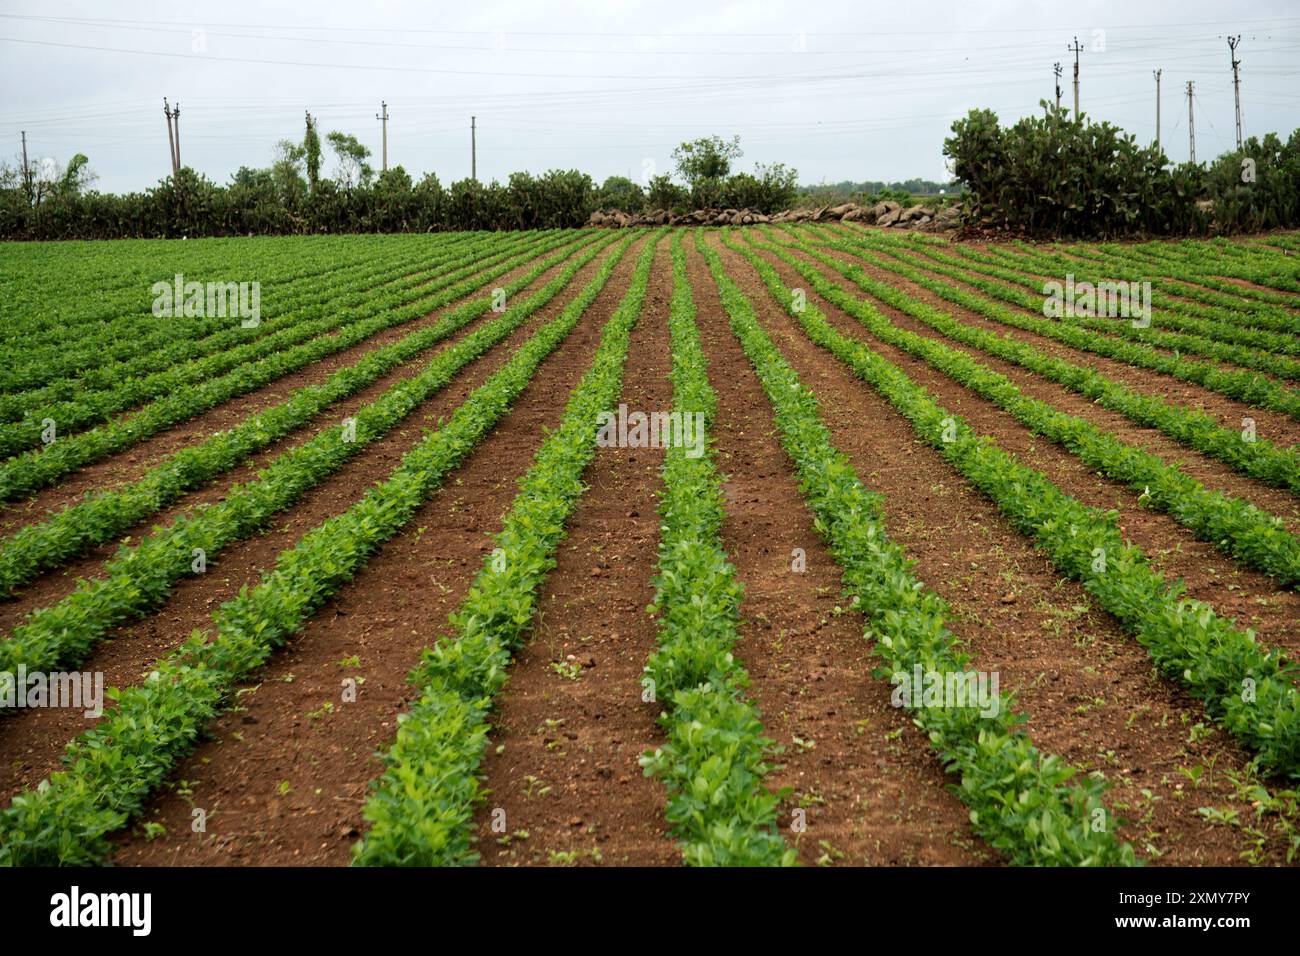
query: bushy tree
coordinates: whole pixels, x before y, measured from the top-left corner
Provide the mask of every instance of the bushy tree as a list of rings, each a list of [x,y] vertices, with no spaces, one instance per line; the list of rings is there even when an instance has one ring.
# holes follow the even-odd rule
[[[646,206],[652,209],[662,209],[681,212],[689,206],[691,198],[689,193],[686,189],[672,181],[671,177],[666,174],[659,174],[650,179],[646,192]]]
[[[1209,166],[1206,172],[1206,184],[1214,201],[1213,218],[1219,229],[1234,231],[1254,231],[1300,224],[1300,129],[1284,144],[1275,133],[1266,134],[1262,140],[1252,136],[1244,142],[1242,150],[1225,153]]]
[[[619,176],[610,176],[602,183],[597,196],[597,207],[604,209],[616,209],[631,213],[641,212],[646,206],[646,195],[642,187],[625,177]]]
[[[366,160],[371,156],[371,150],[359,142],[355,136],[338,131],[332,131],[328,134],[327,139],[337,158],[336,181],[348,190],[360,185],[368,185],[373,177],[374,171]]]
[[[1108,123],[1093,123],[1084,115],[1074,117],[1043,102],[1045,116],[1029,116],[1004,129],[990,110],[975,110],[953,124],[953,136],[945,140],[944,149],[956,177],[969,188],[972,212],[984,223],[1034,234],[1073,237],[1113,237],[1140,233],[1199,232],[1207,224],[1195,205],[1204,183],[1200,167],[1172,167],[1158,148],[1138,146],[1134,137]]]
[[[738,135],[727,141],[715,135],[682,143],[674,149],[672,155],[677,173],[690,189],[692,202],[699,208],[717,205],[721,201],[725,179],[730,172],[733,162],[743,156]]]

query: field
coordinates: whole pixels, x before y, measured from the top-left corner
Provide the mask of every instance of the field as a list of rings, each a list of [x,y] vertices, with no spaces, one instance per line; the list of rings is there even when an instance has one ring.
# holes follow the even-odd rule
[[[1300,700],[1293,661],[1300,649],[1300,238],[1071,245],[978,244],[836,223],[773,226],[0,245],[0,627],[0,863],[152,865],[715,865],[1282,865],[1300,860]],[[1134,283],[1109,314],[1083,283]],[[102,677],[103,714],[88,700]]]

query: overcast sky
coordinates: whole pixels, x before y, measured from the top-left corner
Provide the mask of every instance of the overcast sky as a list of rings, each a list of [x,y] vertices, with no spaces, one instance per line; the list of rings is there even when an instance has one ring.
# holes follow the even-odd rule
[[[511,171],[577,167],[596,178],[670,171],[672,146],[701,134],[741,135],[746,169],[758,161],[796,166],[802,183],[947,177],[941,145],[952,121],[976,106],[994,109],[1005,121],[1033,111],[1053,93],[1052,64],[1061,62],[1063,103],[1070,104],[1074,36],[1080,43],[1082,110],[1122,126],[1145,143],[1155,138],[1155,68],[1162,68],[1162,140],[1175,162],[1188,158],[1187,80],[1194,80],[1197,157],[1204,160],[1234,146],[1234,118],[1228,34],[1239,34],[1245,136],[1300,127],[1300,5],[1291,0],[1058,3],[1005,0],[879,2],[787,0],[723,3],[646,0],[429,2],[291,3],[274,0],[103,2],[5,0],[0,7],[0,158],[15,157],[26,129],[29,156],[65,162],[76,151],[88,154],[102,191],[142,190],[169,173],[162,97],[181,104],[182,161],[223,184],[240,165],[268,166],[278,139],[301,140],[305,108],[318,118],[321,130],[350,131],[373,149],[379,167],[381,100],[389,109],[389,159],[417,177],[432,170],[446,183],[470,174],[470,115],[478,115],[478,177],[505,179]]]

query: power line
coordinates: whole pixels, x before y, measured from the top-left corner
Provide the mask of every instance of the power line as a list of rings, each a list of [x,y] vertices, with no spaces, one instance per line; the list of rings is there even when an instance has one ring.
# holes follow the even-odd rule
[[[790,38],[795,32],[810,37],[845,37],[968,35],[998,33],[1050,33],[1074,29],[1068,25],[1044,27],[998,28],[898,31],[836,31],[832,32],[798,31],[743,33],[737,32],[661,32],[594,31],[482,30],[438,29],[403,26],[339,26],[215,23],[210,26],[228,28],[294,30],[318,32],[373,33],[377,32],[491,37],[506,36],[612,37],[635,38],[704,38],[721,39]],[[178,21],[139,19],[105,18],[42,17],[14,14],[0,14],[0,18],[36,20],[41,19],[123,24],[158,24],[176,26]],[[1221,21],[1191,21],[1179,24],[1181,28],[1248,23],[1287,23],[1300,22],[1300,16],[1249,20]],[[1150,29],[1168,31],[1168,23],[1114,24],[1110,29]]]

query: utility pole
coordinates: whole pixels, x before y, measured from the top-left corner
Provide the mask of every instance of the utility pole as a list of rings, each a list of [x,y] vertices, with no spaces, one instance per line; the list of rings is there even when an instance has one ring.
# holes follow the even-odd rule
[[[1237,150],[1242,152],[1242,129],[1239,80],[1239,70],[1240,62],[1235,56],[1235,50],[1241,39],[1240,34],[1235,37],[1228,37],[1227,41],[1230,48],[1230,57],[1233,74],[1234,97],[1235,103],[1236,137]]]
[[[477,182],[476,167],[476,117],[472,115],[471,120],[471,178]]]
[[[27,152],[26,135],[24,130],[22,132],[23,181],[28,204],[31,205],[33,196],[31,177],[31,172]]]
[[[167,122],[169,145],[169,156],[172,168],[173,179],[177,176],[179,171],[179,126],[178,122],[179,112],[179,105],[174,110],[170,107],[166,98],[164,98],[164,114]]]
[[[382,120],[383,134],[382,161],[382,169],[385,173],[388,169],[387,134],[387,129],[388,115],[386,103],[381,100],[382,114],[376,114],[376,119]]]
[[[1061,92],[1060,82],[1063,72],[1062,66],[1058,61],[1053,66],[1055,79],[1055,98],[1056,110],[1059,112],[1061,104]]]
[[[1194,122],[1193,111],[1194,82],[1189,80],[1187,83],[1187,91],[1189,118],[1189,139],[1190,161],[1192,164],[1196,164],[1195,151]]]
[[[1076,36],[1072,46],[1068,47],[1075,55],[1073,78],[1074,114],[1076,122],[1079,116],[1079,53],[1082,48]]]
[[[1158,69],[1153,72],[1156,85],[1156,128],[1155,145],[1157,150],[1159,150],[1160,142],[1160,128],[1161,124],[1160,109],[1160,82],[1162,73],[1162,69]]]

